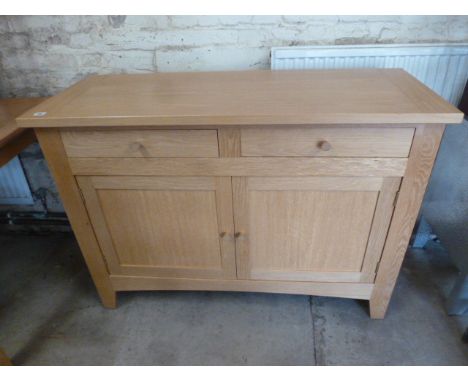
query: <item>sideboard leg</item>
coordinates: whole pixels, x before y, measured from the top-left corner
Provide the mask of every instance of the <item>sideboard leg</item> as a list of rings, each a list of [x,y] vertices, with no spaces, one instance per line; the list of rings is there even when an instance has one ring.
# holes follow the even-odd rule
[[[390,300],[390,296],[385,302],[382,298],[381,300],[371,299],[369,302],[369,309],[370,317],[373,319],[381,319],[385,318],[385,314]]]
[[[68,159],[65,151],[60,133],[56,130],[52,129],[36,129],[36,135],[55,181],[67,214],[89,271],[104,306],[108,308],[116,308],[116,293],[111,283],[108,269],[93,229],[77,183],[69,165]]]
[[[395,208],[392,221],[379,265],[370,302],[370,314],[372,318],[384,318],[409,242],[419,211],[444,129],[443,125],[419,125],[416,130],[406,169]]]
[[[99,293],[100,295],[101,301],[104,307],[110,309],[115,309],[117,306],[117,293],[114,291],[105,291],[104,294]]]

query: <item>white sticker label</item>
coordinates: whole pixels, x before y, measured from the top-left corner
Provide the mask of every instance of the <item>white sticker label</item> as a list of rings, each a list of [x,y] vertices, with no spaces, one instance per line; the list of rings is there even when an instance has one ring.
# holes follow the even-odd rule
[[[37,117],[41,117],[47,115],[47,112],[36,112],[32,114],[34,115],[33,116]]]

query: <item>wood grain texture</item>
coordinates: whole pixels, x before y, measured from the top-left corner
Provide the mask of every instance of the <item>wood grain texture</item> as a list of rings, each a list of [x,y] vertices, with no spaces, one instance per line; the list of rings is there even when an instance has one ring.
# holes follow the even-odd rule
[[[266,179],[264,183],[254,178],[246,178],[243,191],[244,195],[236,196],[236,188],[234,192],[235,207],[233,213],[241,215],[235,219],[243,228],[236,227],[236,231],[242,230],[244,236],[241,250],[244,255],[237,259],[247,278],[312,281],[356,281],[359,277],[375,209],[378,193],[374,184],[364,177],[358,190],[348,190],[349,183],[338,178],[294,178],[287,178],[286,183],[277,189],[283,178]],[[244,205],[236,204],[236,199],[243,201]],[[371,189],[366,191],[365,186],[370,183]],[[340,190],[339,185],[343,185],[344,189]],[[356,179],[354,187],[360,180]],[[308,183],[308,188],[303,187]]]
[[[218,129],[218,135],[220,130],[226,129],[239,130],[239,135],[238,137],[240,141],[240,128],[258,128],[260,129],[272,127],[286,128],[301,127],[307,127],[311,128],[316,127],[328,127],[351,128],[368,127],[391,128],[405,128],[414,129],[421,124],[398,123],[391,123],[359,124],[353,123],[351,124],[281,124],[259,125],[219,125],[213,124],[191,125],[155,125],[121,126],[116,125],[110,126],[81,126],[77,128],[72,126],[60,127],[60,131],[73,132],[80,131],[84,132],[103,131],[127,131],[133,129],[140,130],[138,131],[147,130],[205,130]]]
[[[129,130],[125,131],[66,131],[61,133],[65,149],[69,157],[152,157],[218,157],[218,142],[216,130]]]
[[[227,126],[218,128],[218,136],[220,157],[241,157],[241,137],[240,128],[233,126]]]
[[[21,98],[19,99],[0,99],[0,166],[2,166],[8,162],[28,146],[36,141],[36,138],[33,130],[29,129],[22,129],[18,127],[15,121],[15,118],[30,108],[45,100],[45,98]]]
[[[260,191],[261,190],[273,190],[277,191],[284,190],[297,190],[332,191],[380,191],[383,183],[386,179],[379,177],[328,177],[319,176],[315,177],[252,177],[248,179],[249,189]]]
[[[70,158],[69,161],[74,175],[102,175],[179,176],[289,176],[352,176],[401,177],[405,173],[407,158],[189,158]]]
[[[104,216],[99,198],[96,189],[93,178],[81,176],[76,178],[84,202],[94,231],[103,255],[105,259],[110,274],[117,274],[121,272],[121,268],[116,251],[115,251],[111,235],[107,228],[107,224]]]
[[[173,268],[179,267],[208,268],[220,268],[220,249],[218,239],[219,235],[217,221],[215,193],[213,192],[185,190],[173,192],[169,190],[162,191],[132,190],[99,190],[98,194],[106,221],[122,265],[143,265]]]
[[[375,287],[370,302],[370,312],[372,318],[383,318],[385,315],[408,244],[426,188],[444,129],[444,125],[429,125],[417,127],[405,175],[402,182],[397,202],[375,281]]]
[[[230,178],[164,177],[94,177],[79,176],[78,180],[81,188],[99,241],[113,274],[167,277],[220,278],[235,278],[235,259],[233,235],[232,201]]]
[[[266,157],[271,156],[286,157],[407,157],[409,152],[414,132],[414,129],[407,127],[340,127],[328,126],[286,127],[242,128],[241,135],[242,156]]]
[[[109,278],[109,273],[100,248],[97,241],[77,184],[75,179],[71,171],[59,132],[53,129],[44,129],[46,130],[35,131],[50,170],[53,176],[69,219],[84,257],[87,265],[104,306],[111,308],[115,308],[116,304],[116,295]]]
[[[21,127],[49,127],[175,125],[309,124],[316,123],[332,124],[351,123],[460,123],[463,114],[401,69],[347,69],[342,70],[260,71],[168,73],[93,76],[86,79],[21,116],[17,121]],[[45,116],[33,116],[38,111],[47,112]]]
[[[248,279],[250,275],[249,248],[249,238],[248,234],[250,230],[249,223],[250,225],[249,212],[250,211],[249,202],[248,179],[244,177],[232,177],[233,200],[234,226],[236,239],[235,243],[236,253],[237,277],[239,279]]]
[[[361,271],[361,282],[374,282],[377,265],[381,257],[387,235],[390,222],[393,214],[395,199],[401,183],[401,178],[384,178],[382,186],[379,194],[375,212],[365,256]]]
[[[166,176],[151,177],[133,176],[118,177],[106,176],[96,176],[92,177],[92,185],[97,189],[132,190],[187,190],[189,186],[189,190],[199,190],[214,191],[216,188],[216,178],[212,177],[188,177]]]
[[[251,270],[271,270],[323,272],[359,272],[364,256],[377,198],[377,192],[347,191],[297,191],[292,189],[285,191],[257,191],[249,189],[250,212],[249,249]]]
[[[361,299],[369,299],[373,289],[373,284],[359,283],[308,282],[267,281],[265,280],[223,280],[177,279],[148,277],[116,276],[112,275],[111,278],[115,290],[124,291],[151,290],[169,290],[224,291],[255,292],[300,294],[320,296],[343,297]]]
[[[222,257],[222,266],[224,279],[235,279],[237,274],[236,263],[235,243],[234,236],[234,224],[233,201],[231,177],[215,177],[216,195],[216,201],[219,231],[219,239]]]
[[[26,130],[21,132],[21,134],[17,134],[2,146],[0,148],[0,167],[7,163],[24,149],[33,143],[37,141],[36,137],[33,130]]]
[[[294,281],[307,282],[305,281],[316,282],[327,282],[350,283],[359,283],[363,277],[361,272],[342,271],[330,272],[321,270],[315,271],[293,269],[295,270],[259,269],[250,269],[249,278],[253,280],[273,280]]]
[[[0,148],[5,146],[10,140],[23,133],[25,130],[20,128],[15,122],[15,118],[29,109],[43,102],[47,98],[12,98],[10,99],[0,99]]]

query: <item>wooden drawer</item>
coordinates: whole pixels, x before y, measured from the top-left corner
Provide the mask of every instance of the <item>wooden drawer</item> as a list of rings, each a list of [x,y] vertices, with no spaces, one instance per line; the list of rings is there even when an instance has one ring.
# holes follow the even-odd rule
[[[415,128],[405,127],[344,127],[250,127],[241,129],[241,155],[249,157],[265,156],[284,157],[293,157],[297,156],[304,157],[310,156],[337,157],[408,157]]]
[[[176,157],[218,157],[218,142],[216,130],[115,130],[109,131],[98,130],[94,131],[66,131],[61,133],[65,149],[69,157]]]

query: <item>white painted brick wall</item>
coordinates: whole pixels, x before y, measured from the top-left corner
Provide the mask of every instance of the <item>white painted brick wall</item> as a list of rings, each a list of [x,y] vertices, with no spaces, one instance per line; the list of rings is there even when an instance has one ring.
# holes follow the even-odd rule
[[[250,70],[269,68],[269,54],[271,46],[345,44],[451,42],[468,42],[468,17],[462,16],[220,16],[0,16],[0,96],[33,96],[54,94],[91,73],[140,73],[162,71]]]

